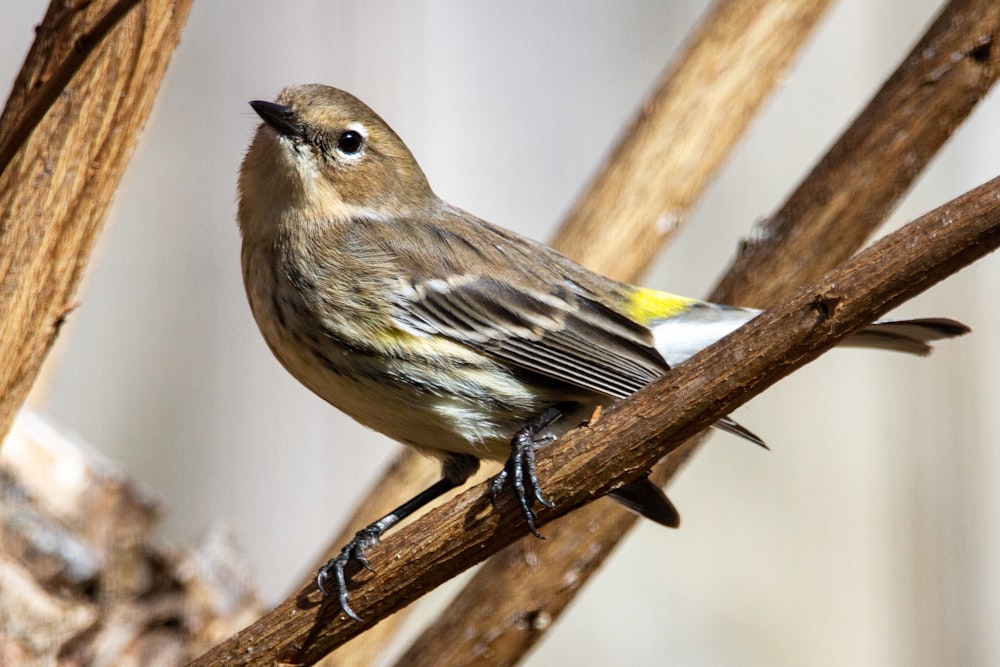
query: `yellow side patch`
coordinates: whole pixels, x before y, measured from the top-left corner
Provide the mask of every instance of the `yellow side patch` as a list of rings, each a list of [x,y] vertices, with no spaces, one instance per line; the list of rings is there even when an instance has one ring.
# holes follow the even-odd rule
[[[627,305],[627,315],[634,320],[642,324],[647,325],[653,321],[666,319],[680,314],[698,300],[646,288],[636,288],[629,298]]]
[[[393,327],[380,329],[373,335],[382,345],[387,353],[400,352],[406,354],[413,354],[430,358],[435,357],[445,360],[452,359],[472,363],[480,362],[484,356],[472,348],[449,339],[443,336],[422,336],[397,328]]]

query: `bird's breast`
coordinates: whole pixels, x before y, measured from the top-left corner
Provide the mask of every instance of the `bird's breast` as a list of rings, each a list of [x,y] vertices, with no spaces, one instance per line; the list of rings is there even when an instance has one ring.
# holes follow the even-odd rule
[[[439,335],[413,333],[358,307],[358,301],[349,299],[329,309],[314,299],[316,286],[267,262],[244,257],[245,284],[253,315],[270,349],[283,366],[306,387],[359,422],[398,441],[424,449],[473,454],[481,458],[504,459],[509,452],[509,442],[515,431],[555,400],[544,395],[511,368],[478,351]]]

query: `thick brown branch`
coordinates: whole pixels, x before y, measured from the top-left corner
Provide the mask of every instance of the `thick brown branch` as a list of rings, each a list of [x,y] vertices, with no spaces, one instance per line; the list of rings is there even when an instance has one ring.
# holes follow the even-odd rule
[[[72,46],[55,68],[43,81],[36,79],[37,90],[33,90],[29,99],[20,99],[16,92],[28,92],[29,86],[17,86],[5,109],[5,116],[9,111],[16,120],[8,128],[4,122],[0,128],[0,174],[4,171],[17,152],[96,47],[101,44],[110,32],[127,13],[137,4],[139,0],[118,0],[82,34],[75,38]],[[30,74],[43,63],[39,61],[31,61],[30,57],[19,76],[22,81],[31,78]],[[57,11],[66,11],[66,7],[60,7],[55,3],[50,9],[48,19]],[[54,43],[58,43],[61,36],[64,40],[67,35],[56,33]],[[46,44],[47,40],[39,40],[36,44],[40,47]]]
[[[867,323],[1000,245],[1000,179],[996,179],[889,235],[843,266],[827,275],[612,409],[594,425],[574,430],[540,454],[537,469],[556,508],[538,513],[543,524],[628,482],[652,467],[663,455]],[[513,498],[503,497],[497,510],[491,509],[485,483],[460,495],[453,503],[437,508],[370,551],[370,562],[376,574],[358,572],[352,579],[352,605],[366,622],[358,623],[344,617],[334,599],[322,603],[311,578],[296,594],[255,624],[193,663],[199,665],[310,664],[394,611],[527,533]]]
[[[190,7],[191,0],[146,0],[128,11],[129,3],[106,0],[87,3],[61,2],[50,7],[16,85],[0,134],[15,153],[0,175],[0,335],[0,436],[5,434],[31,386],[67,312],[94,239],[148,113]],[[29,136],[12,128],[33,128]],[[98,44],[87,41],[103,37]]]
[[[787,296],[802,280],[813,280],[829,267],[826,256],[846,257],[857,250],[878,219],[882,219],[949,135],[970,112],[973,99],[978,100],[997,78],[999,53],[986,47],[997,40],[1000,28],[996,5],[986,0],[951,2],[865,111],[831,150],[836,165],[870,164],[885,156],[887,148],[879,138],[894,137],[892,155],[916,155],[916,161],[904,170],[831,170],[829,155],[805,180],[782,210],[791,212],[783,225],[772,230],[769,247],[784,254],[784,242],[797,247],[797,262],[772,266],[765,252],[755,252],[738,260],[710,300],[766,305],[779,296]],[[414,667],[433,664],[468,664],[468,655],[483,656],[479,664],[512,664],[540,639],[611,552],[621,537],[635,524],[636,517],[610,504],[594,504],[548,525],[546,541],[522,540],[492,559],[479,571],[397,663],[397,667]],[[702,438],[695,438],[676,450],[653,470],[652,479],[663,486],[695,450]],[[894,115],[884,100],[913,100],[931,78],[939,100],[924,114],[910,104],[903,115]],[[970,80],[976,70],[962,59],[951,59],[950,53],[977,53],[980,79]],[[848,198],[824,194],[838,186],[853,194]],[[496,599],[495,590],[525,591],[524,597],[515,594]],[[534,616],[545,616],[545,625],[527,622]],[[803,242],[804,238],[824,239],[812,245]],[[882,188],[892,190],[894,197],[887,197]],[[922,131],[928,124],[935,125],[930,132]],[[920,146],[909,151],[911,142]]]

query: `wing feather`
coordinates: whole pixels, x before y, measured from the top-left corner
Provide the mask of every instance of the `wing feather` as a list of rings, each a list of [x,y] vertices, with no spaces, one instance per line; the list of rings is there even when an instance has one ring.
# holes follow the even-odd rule
[[[434,279],[415,286],[403,307],[406,324],[423,332],[441,334],[527,370],[598,393],[619,398],[629,395],[663,374],[669,368],[654,348],[652,334],[648,329],[575,289],[571,284],[549,285],[547,291],[529,290],[484,276],[459,276],[446,280]]]

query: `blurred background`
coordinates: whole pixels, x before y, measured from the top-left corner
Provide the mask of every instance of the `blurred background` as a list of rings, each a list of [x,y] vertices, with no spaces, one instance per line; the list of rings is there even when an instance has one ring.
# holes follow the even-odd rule
[[[196,2],[151,117],[124,179],[75,311],[49,364],[48,383],[34,404],[117,461],[162,501],[167,535],[183,545],[219,521],[233,526],[253,565],[265,598],[275,602],[300,578],[399,445],[357,426],[297,384],[271,356],[251,319],[241,284],[235,208],[236,170],[258,121],[246,101],[273,98],[285,84],[323,82],[349,90],[371,105],[405,139],[440,196],[489,220],[542,240],[548,239],[639,103],[706,8],[708,2],[349,2],[320,0],[279,3]],[[716,434],[669,490],[685,520],[679,532],[642,524],[529,659],[527,664],[845,665],[998,664],[1000,655],[1000,442],[995,416],[1000,394],[1000,317],[995,310],[1000,261],[990,256],[906,305],[897,314],[950,316],[972,325],[974,335],[942,345],[928,360],[859,350],[835,351],[785,380],[740,410],[736,418],[769,441],[770,453]],[[941,7],[930,0],[841,0],[835,7],[645,284],[695,296],[707,293],[754,222],[774,210],[898,64]],[[887,231],[1000,173],[1000,97],[995,93],[980,105],[903,202]],[[46,5],[43,0],[0,3],[0,81],[10,87]],[[416,611],[413,628],[443,600],[440,591]]]

